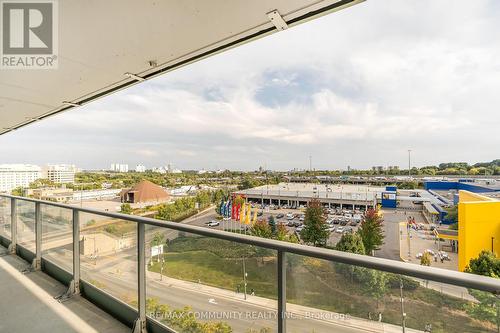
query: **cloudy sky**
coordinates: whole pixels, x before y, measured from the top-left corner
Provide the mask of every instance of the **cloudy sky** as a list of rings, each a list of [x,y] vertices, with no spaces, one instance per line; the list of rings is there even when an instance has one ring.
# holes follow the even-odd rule
[[[410,0],[371,0],[362,4],[271,36],[202,61],[108,97],[74,111],[68,112],[0,137],[0,163],[74,163],[83,168],[106,168],[112,163],[144,164],[148,167],[172,164],[181,169],[221,168],[252,170],[262,165],[272,169],[308,168],[310,154],[315,169],[369,168],[374,165],[407,165],[407,150],[412,149],[413,164],[421,166],[453,161],[479,162],[500,158],[500,1]]]

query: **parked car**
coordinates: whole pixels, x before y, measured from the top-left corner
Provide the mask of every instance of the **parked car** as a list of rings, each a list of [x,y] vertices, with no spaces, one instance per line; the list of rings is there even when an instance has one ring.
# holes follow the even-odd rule
[[[294,226],[297,227],[301,226],[304,224],[302,222],[298,221],[294,221]]]
[[[298,227],[294,230],[299,233],[303,230],[304,226],[302,225]]]
[[[288,220],[288,223],[286,225],[290,227],[291,227],[295,226],[295,222],[292,220]]]
[[[345,230],[343,226],[340,226],[336,228],[336,232],[339,233],[343,233]]]
[[[336,228],[335,226],[330,226],[328,229],[329,232],[334,232]]]
[[[209,227],[215,227],[220,225],[220,222],[218,221],[213,220],[211,221],[206,225]]]
[[[284,217],[285,215],[281,213],[280,213],[276,215],[276,218],[280,219]]]

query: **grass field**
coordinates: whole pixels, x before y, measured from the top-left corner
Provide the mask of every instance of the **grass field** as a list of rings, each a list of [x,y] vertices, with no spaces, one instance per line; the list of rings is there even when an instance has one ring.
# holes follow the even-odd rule
[[[276,257],[275,252],[246,245],[242,245],[204,237],[182,237],[170,242],[167,253],[164,254],[165,264],[163,273],[173,278],[196,282],[200,281],[204,284],[235,291],[238,285],[242,292],[243,280],[243,255],[247,272],[248,292],[254,288],[256,295],[273,299],[277,298],[276,281]],[[287,278],[287,296],[288,302],[341,313],[345,313],[362,318],[367,318],[369,312],[375,319],[382,312],[384,322],[400,325],[401,321],[399,290],[399,284],[393,285],[378,299],[366,293],[360,283],[351,280],[338,271],[338,265],[326,261],[292,255],[288,256]],[[464,312],[464,306],[469,302],[423,287],[417,287],[413,290],[404,290],[406,321],[407,327],[423,330],[426,323],[432,323],[432,332],[496,332],[496,327],[491,323],[472,319]],[[155,262],[149,269],[158,273],[161,265]]]

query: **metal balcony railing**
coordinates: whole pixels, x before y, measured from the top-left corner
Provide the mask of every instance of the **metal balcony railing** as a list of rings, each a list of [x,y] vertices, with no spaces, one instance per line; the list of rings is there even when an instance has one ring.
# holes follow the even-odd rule
[[[146,257],[145,226],[152,226],[162,228],[244,244],[252,245],[276,251],[277,255],[277,325],[279,333],[285,333],[287,319],[285,315],[287,302],[286,287],[286,254],[293,254],[382,271],[401,275],[489,292],[497,294],[500,292],[500,280],[454,271],[416,265],[379,258],[354,254],[284,242],[206,228],[136,216],[110,212],[27,198],[8,195],[0,195],[0,199],[10,200],[11,233],[9,249],[10,253],[16,253],[18,216],[16,206],[22,202],[29,202],[34,204],[35,253],[31,269],[37,270],[41,269],[42,261],[42,214],[41,205],[63,208],[72,211],[72,242],[73,266],[72,279],[67,296],[79,293],[81,281],[80,274],[80,222],[80,214],[85,213],[137,223],[137,301],[138,312],[135,324],[135,332],[145,332],[147,319],[146,312]]]

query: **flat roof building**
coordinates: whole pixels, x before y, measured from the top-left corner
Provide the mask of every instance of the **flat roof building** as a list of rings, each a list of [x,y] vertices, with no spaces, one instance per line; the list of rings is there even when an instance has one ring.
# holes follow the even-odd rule
[[[0,167],[0,192],[9,192],[18,187],[27,188],[29,184],[35,181],[41,177],[41,170],[39,166],[26,164],[2,164]]]
[[[54,183],[59,183],[63,184],[68,183],[75,183],[75,174],[77,170],[76,165],[62,164],[50,164],[42,167],[42,178],[46,178]]]
[[[305,205],[314,198],[317,199],[325,205],[334,206],[366,209],[375,206],[382,193],[386,189],[383,187],[377,187],[357,185],[335,184],[294,183],[281,183],[276,185],[265,185],[249,189],[234,192],[235,195],[240,195],[251,201],[255,201],[264,204],[270,204],[294,206]]]

